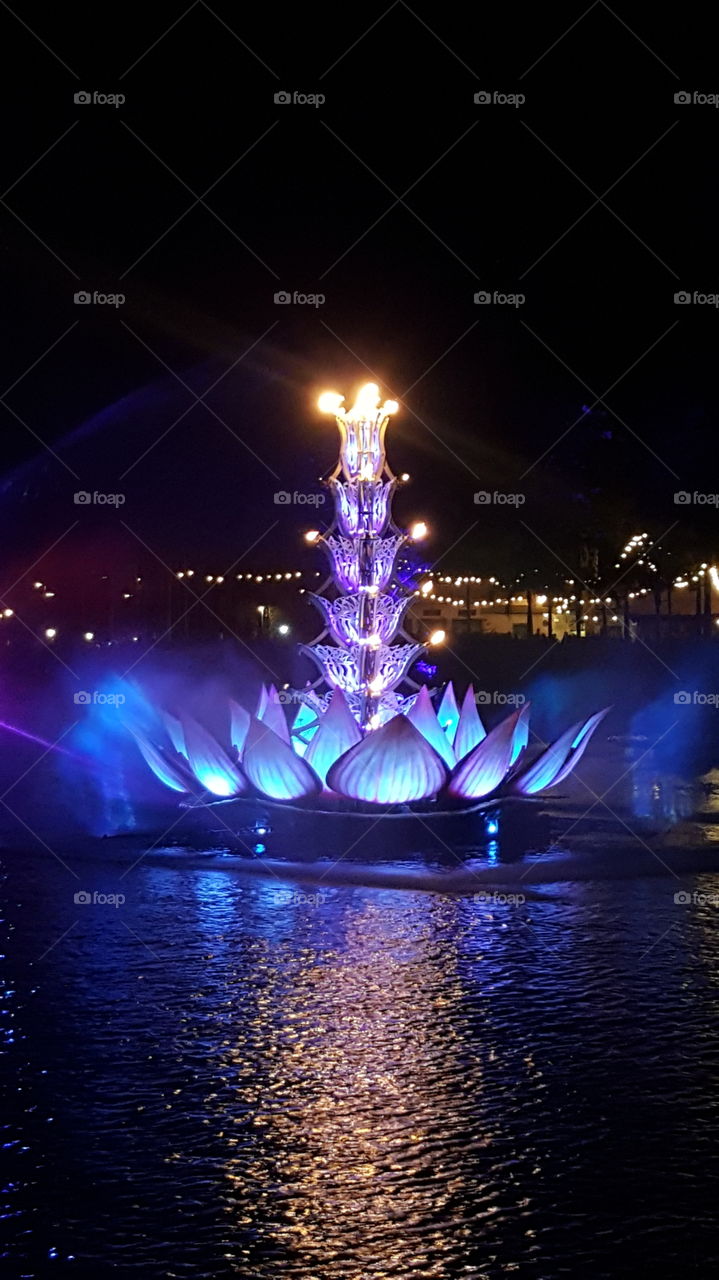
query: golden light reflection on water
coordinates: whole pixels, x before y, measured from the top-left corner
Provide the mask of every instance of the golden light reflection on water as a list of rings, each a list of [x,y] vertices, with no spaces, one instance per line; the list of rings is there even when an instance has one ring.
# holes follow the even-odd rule
[[[473,1111],[474,1148],[482,1147],[490,1138],[477,1139],[476,1114],[483,1086],[477,1057],[462,1033],[462,986],[456,970],[456,951],[436,942],[459,909],[456,904],[413,896],[412,911],[402,916],[374,901],[346,908],[343,945],[319,955],[309,948],[297,965],[277,963],[258,1005],[257,1034],[266,1041],[267,1079],[239,1090],[240,1100],[258,1107],[252,1123],[262,1131],[263,1167],[228,1164],[226,1177],[244,1200],[248,1175],[255,1177],[263,1203],[255,1207],[270,1248],[281,1251],[284,1274],[347,1276],[348,1252],[358,1277],[443,1276],[450,1258],[461,1259],[473,1230],[466,1216],[468,1107]],[[230,1052],[230,1062],[242,1063],[243,1049]],[[484,1193],[475,1184],[471,1193],[475,1203]],[[487,1195],[486,1213],[494,1211]]]

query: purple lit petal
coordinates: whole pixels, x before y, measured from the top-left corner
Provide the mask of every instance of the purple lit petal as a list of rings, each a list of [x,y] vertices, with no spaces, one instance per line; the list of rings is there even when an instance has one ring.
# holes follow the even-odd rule
[[[451,776],[449,786],[449,794],[467,799],[480,799],[494,791],[504,778],[510,766],[516,729],[521,712],[516,711],[492,730],[456,767]]]
[[[389,805],[419,800],[432,796],[443,786],[448,774],[442,759],[410,721],[404,715],[396,715],[377,730],[368,734],[330,767],[327,780],[330,787],[345,797],[376,804]]]

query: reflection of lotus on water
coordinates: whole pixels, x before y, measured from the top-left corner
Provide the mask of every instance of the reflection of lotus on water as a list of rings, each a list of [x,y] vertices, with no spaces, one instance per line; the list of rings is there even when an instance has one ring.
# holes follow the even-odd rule
[[[317,664],[319,676],[301,692],[287,693],[264,688],[253,714],[234,701],[228,707],[224,742],[180,709],[158,710],[152,726],[128,724],[146,763],[163,783],[177,792],[205,799],[260,796],[269,800],[321,809],[378,807],[417,805],[420,811],[467,809],[491,798],[532,797],[564,780],[582,755],[605,711],[573,724],[556,741],[529,758],[529,704],[522,705],[487,733],[471,685],[458,705],[451,682],[435,707],[436,693],[412,680],[412,670],[427,648],[402,629],[404,615],[412,596],[397,579],[396,563],[401,547],[426,535],[423,523],[404,533],[392,522],[391,501],[399,481],[386,462],[384,437],[394,401],[380,407],[377,387],[363,387],[352,410],[343,409],[341,396],[323,395],[319,406],[336,417],[341,443],[339,459],[327,482],[334,501],[334,520],[327,532],[309,531],[307,541],[324,549],[331,569],[322,593],[311,596],[322,616],[323,630],[303,651]],[[285,713],[289,704],[295,713],[291,719]]]

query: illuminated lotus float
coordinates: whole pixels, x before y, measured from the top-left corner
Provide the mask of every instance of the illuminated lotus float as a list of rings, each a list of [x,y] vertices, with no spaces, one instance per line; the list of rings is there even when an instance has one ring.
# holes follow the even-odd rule
[[[227,732],[222,743],[193,717],[158,709],[152,730],[128,725],[148,766],[165,785],[187,796],[190,807],[256,799],[295,809],[376,816],[468,812],[505,799],[529,799],[561,783],[579,761],[606,710],[573,724],[555,742],[530,756],[528,702],[487,732],[481,720],[471,685],[459,705],[451,682],[441,694],[411,680],[410,671],[427,648],[401,629],[412,594],[397,580],[397,558],[403,546],[427,535],[422,522],[403,533],[391,520],[392,497],[400,482],[387,465],[384,442],[388,421],[398,406],[390,400],[380,407],[378,388],[371,383],[362,388],[351,411],[342,408],[342,397],[329,392],[320,398],[319,408],[335,415],[341,438],[339,460],[326,481],[334,503],[334,520],[327,532],[309,531],[307,541],[322,548],[329,560],[329,575],[319,593],[310,595],[322,616],[322,631],[310,645],[300,647],[318,667],[317,679],[299,692],[263,687],[253,714],[234,701],[227,707]]]

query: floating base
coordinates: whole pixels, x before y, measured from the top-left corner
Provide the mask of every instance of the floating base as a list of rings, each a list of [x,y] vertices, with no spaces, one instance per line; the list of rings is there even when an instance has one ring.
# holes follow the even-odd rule
[[[263,800],[238,798],[186,806],[186,815],[174,832],[180,838],[212,839],[240,852],[263,851],[277,844],[291,845],[294,852],[306,849],[314,857],[326,850],[336,856],[339,845],[346,856],[394,858],[398,851],[432,849],[455,855],[467,850],[514,856],[546,848],[551,834],[545,802],[512,798],[482,801],[463,809],[440,810],[436,808],[348,809],[318,809]]]

